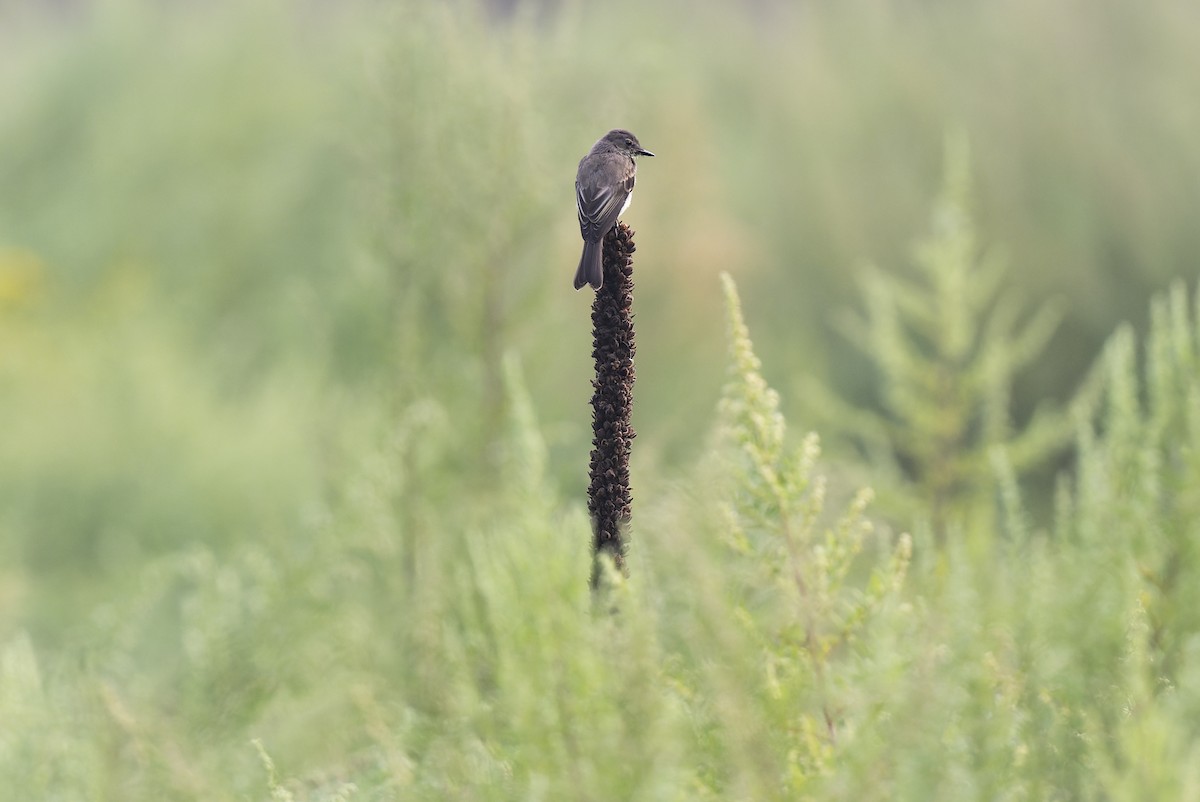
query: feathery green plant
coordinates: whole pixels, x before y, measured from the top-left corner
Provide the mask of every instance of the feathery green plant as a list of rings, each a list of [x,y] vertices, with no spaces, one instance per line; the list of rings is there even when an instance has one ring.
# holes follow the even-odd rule
[[[815,470],[820,451],[816,434],[807,435],[797,450],[786,443],[786,423],[779,409],[779,396],[763,380],[732,278],[722,275],[726,302],[731,356],[730,377],[719,407],[719,436],[730,459],[724,513],[727,542],[734,551],[753,562],[752,580],[744,590],[741,619],[765,659],[764,680],[773,725],[786,743],[787,774],[782,783],[792,792],[801,792],[811,779],[827,770],[845,728],[852,730],[859,722],[849,721],[838,675],[840,657],[867,631],[871,615],[886,604],[897,602],[911,555],[910,536],[901,535],[889,555],[879,555],[858,563],[866,538],[874,528],[865,513],[873,495],[869,489],[860,490],[832,524],[826,521],[826,479]]]
[[[857,425],[852,434],[864,448],[907,479],[899,482],[921,507],[908,504],[908,514],[928,518],[940,538],[980,501],[990,501],[995,448],[1002,449],[1017,475],[1049,457],[1067,441],[1070,432],[1057,413],[1040,408],[1025,428],[1017,431],[1008,409],[1014,376],[1036,358],[1054,331],[1060,315],[1051,304],[1043,304],[1027,320],[1017,299],[1000,291],[1005,266],[995,255],[982,254],[969,205],[969,154],[965,138],[950,137],[946,144],[944,186],[933,210],[931,234],[916,246],[914,279],[872,268],[865,278],[866,315],[844,327],[854,342],[874,364],[882,387],[882,414],[860,413],[841,416]]]
[[[1146,667],[1153,674],[1146,686],[1158,693],[1176,686],[1183,672],[1198,670],[1197,634],[1200,630],[1200,289],[1191,304],[1182,282],[1152,304],[1151,326],[1143,348],[1145,357],[1139,370],[1136,340],[1130,328],[1122,328],[1111,338],[1102,360],[1105,379],[1103,403],[1095,420],[1081,420],[1078,425],[1079,469],[1069,509],[1059,517],[1057,536],[1105,556],[1118,585],[1126,588],[1128,604],[1136,603],[1144,624]]]
[[[1195,720],[1200,711],[1200,585],[1198,483],[1200,479],[1200,308],[1179,284],[1153,305],[1150,330],[1141,348],[1129,327],[1115,333],[1098,364],[1097,394],[1074,408],[1077,432],[1075,476],[1059,481],[1053,527],[1038,527],[1022,505],[1013,471],[1001,447],[991,451],[1005,513],[994,533],[1008,536],[987,562],[970,559],[955,541],[948,544],[940,583],[913,583],[918,611],[908,632],[894,621],[872,633],[872,645],[900,670],[857,674],[857,689],[886,711],[831,768],[823,798],[985,799],[1190,799],[1200,793]]]

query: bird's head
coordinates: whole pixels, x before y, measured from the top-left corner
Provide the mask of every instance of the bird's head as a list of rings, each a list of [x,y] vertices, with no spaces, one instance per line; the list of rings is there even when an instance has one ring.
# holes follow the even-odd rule
[[[640,155],[653,157],[655,154],[641,147],[636,136],[627,130],[623,129],[615,129],[606,134],[602,140],[621,152],[628,153],[631,157]]]

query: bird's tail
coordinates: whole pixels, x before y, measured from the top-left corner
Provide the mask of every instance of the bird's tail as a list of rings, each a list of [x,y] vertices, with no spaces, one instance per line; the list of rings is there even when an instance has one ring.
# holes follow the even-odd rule
[[[574,279],[574,287],[576,291],[586,284],[590,284],[595,290],[599,290],[603,283],[602,250],[602,242],[592,242],[585,239],[581,260]]]

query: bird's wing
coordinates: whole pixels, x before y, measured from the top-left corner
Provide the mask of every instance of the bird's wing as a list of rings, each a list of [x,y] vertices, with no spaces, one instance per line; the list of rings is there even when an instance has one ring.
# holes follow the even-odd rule
[[[616,187],[604,187],[587,192],[576,181],[576,198],[581,234],[585,240],[596,242],[600,241],[616,223],[619,216],[634,187],[635,176],[631,174]]]

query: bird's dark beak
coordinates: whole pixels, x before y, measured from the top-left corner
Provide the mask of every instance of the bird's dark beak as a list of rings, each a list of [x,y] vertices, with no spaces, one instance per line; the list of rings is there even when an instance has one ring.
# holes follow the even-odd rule
[[[644,149],[640,148],[635,150],[635,154],[645,156],[654,157],[656,154]]]

